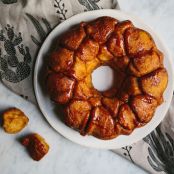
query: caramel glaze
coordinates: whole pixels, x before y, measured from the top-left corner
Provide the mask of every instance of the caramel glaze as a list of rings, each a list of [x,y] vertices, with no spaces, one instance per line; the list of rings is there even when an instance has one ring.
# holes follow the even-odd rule
[[[84,22],[71,29],[64,33],[58,41],[57,50],[52,53],[49,58],[48,74],[46,80],[46,85],[51,98],[55,102],[59,105],[63,106],[65,110],[63,117],[66,124],[70,127],[77,130],[83,135],[92,135],[101,139],[111,139],[121,134],[128,135],[136,128],[143,126],[151,120],[158,105],[163,102],[163,93],[166,88],[168,79],[167,72],[163,65],[164,56],[157,48],[150,34],[144,30],[134,27],[131,21],[120,21],[110,17],[104,16],[89,22]],[[92,71],[102,65],[109,65],[115,72],[117,77],[112,88],[104,92],[100,92],[95,89],[92,84],[91,75]]]
[[[34,133],[35,134],[30,134],[23,138],[21,144],[22,142],[22,145],[26,146],[29,153],[32,158],[37,161],[41,160],[48,152],[49,150],[49,146],[46,142],[45,139],[38,134]]]

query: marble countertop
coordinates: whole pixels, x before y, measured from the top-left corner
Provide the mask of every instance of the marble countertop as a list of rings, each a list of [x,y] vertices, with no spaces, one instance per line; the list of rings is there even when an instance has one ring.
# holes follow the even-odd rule
[[[93,173],[97,174],[106,173],[112,174],[125,172],[123,174],[136,174],[140,173],[144,174],[145,172],[133,165],[125,159],[110,151],[94,149],[83,147],[72,142],[66,139],[57,133],[46,121],[39,111],[39,109],[34,105],[20,97],[14,94],[1,84],[0,85],[0,110],[1,112],[7,108],[12,107],[16,107],[22,109],[28,117],[29,117],[30,121],[27,127],[21,132],[17,134],[13,135],[8,134],[4,132],[2,128],[0,128],[0,138],[1,136],[0,145],[0,173],[3,174],[44,174],[44,173],[51,174],[59,173],[64,174],[88,174]],[[25,149],[20,143],[19,139],[28,133],[33,133],[36,132],[40,134],[46,139],[50,146],[49,152],[41,161],[37,162],[31,159],[27,153]]]
[[[146,172],[119,156],[110,151],[86,148],[73,143],[59,135],[55,130],[53,130],[40,113],[37,107],[11,92],[0,83],[0,112],[9,107],[16,107],[20,108],[29,116],[30,120],[29,124],[22,132],[15,135],[6,134],[0,127],[0,173],[3,174],[24,174],[40,174],[47,173],[51,174],[55,173],[68,174],[88,174],[93,173],[97,174],[101,173],[112,174],[118,173],[131,174],[145,174]],[[174,22],[173,18],[174,14],[174,0],[140,0],[120,0],[120,6],[122,10],[133,13],[141,18],[154,29],[157,31],[172,53],[174,53],[174,46],[173,42],[174,34]],[[33,161],[28,155],[24,147],[19,142],[19,138],[26,134],[31,132],[35,132],[39,133],[47,140],[50,145],[50,150],[47,156],[39,162]]]

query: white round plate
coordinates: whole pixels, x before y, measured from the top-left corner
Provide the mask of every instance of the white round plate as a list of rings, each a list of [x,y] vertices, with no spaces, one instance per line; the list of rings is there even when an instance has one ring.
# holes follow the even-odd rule
[[[54,29],[48,36],[44,42],[40,50],[36,61],[34,75],[34,88],[37,101],[41,111],[45,117],[52,127],[56,130],[62,135],[72,141],[81,145],[98,148],[109,149],[114,149],[129,145],[140,140],[147,135],[154,129],[157,127],[164,117],[168,109],[171,102],[174,84],[173,83],[174,79],[172,67],[172,63],[171,58],[168,51],[155,32],[149,27],[136,17],[118,10],[105,9],[103,10],[90,11],[84,13],[78,14],[68,19],[54,28]],[[43,75],[42,70],[45,62],[44,60],[48,53],[50,47],[52,43],[59,35],[67,30],[74,25],[79,23],[82,21],[89,21],[96,18],[102,16],[110,16],[118,19],[119,20],[125,20],[130,19],[134,24],[134,25],[147,31],[151,34],[155,41],[158,47],[165,55],[164,64],[167,69],[169,77],[168,85],[166,89],[164,95],[164,103],[158,107],[152,120],[146,125],[144,127],[135,129],[131,134],[127,136],[125,135],[121,135],[115,139],[109,140],[101,140],[96,138],[92,136],[82,136],[76,131],[66,126],[60,119],[58,113],[56,113],[56,106],[50,99],[47,93],[43,91],[43,85],[41,84],[43,80]]]

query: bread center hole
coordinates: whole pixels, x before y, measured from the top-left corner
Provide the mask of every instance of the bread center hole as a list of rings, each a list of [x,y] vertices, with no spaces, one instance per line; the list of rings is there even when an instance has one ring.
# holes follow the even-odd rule
[[[108,66],[101,66],[99,67],[93,71],[92,76],[92,82],[94,87],[99,91],[106,91],[110,89],[112,86],[113,88],[114,78],[115,78],[114,75],[114,70]]]

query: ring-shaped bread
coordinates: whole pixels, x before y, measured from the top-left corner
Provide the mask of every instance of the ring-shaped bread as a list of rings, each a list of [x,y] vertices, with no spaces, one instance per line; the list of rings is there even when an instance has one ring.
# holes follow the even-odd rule
[[[154,41],[149,33],[134,26],[130,20],[120,22],[116,19],[107,16],[103,16],[89,22],[82,22],[59,37],[55,51],[50,54],[48,62],[48,69],[46,81],[46,85],[52,100],[58,104],[63,106],[64,110],[63,114],[65,123],[69,126],[77,130],[83,135],[92,135],[101,139],[111,139],[121,134],[130,134],[136,128],[144,125],[150,121],[153,116],[156,109],[163,101],[163,93],[167,87],[168,77],[167,72],[163,65],[163,55],[156,46]],[[116,75],[113,88],[104,92],[97,91],[93,86],[91,77],[91,73],[98,67],[104,65],[110,66],[114,71]]]

